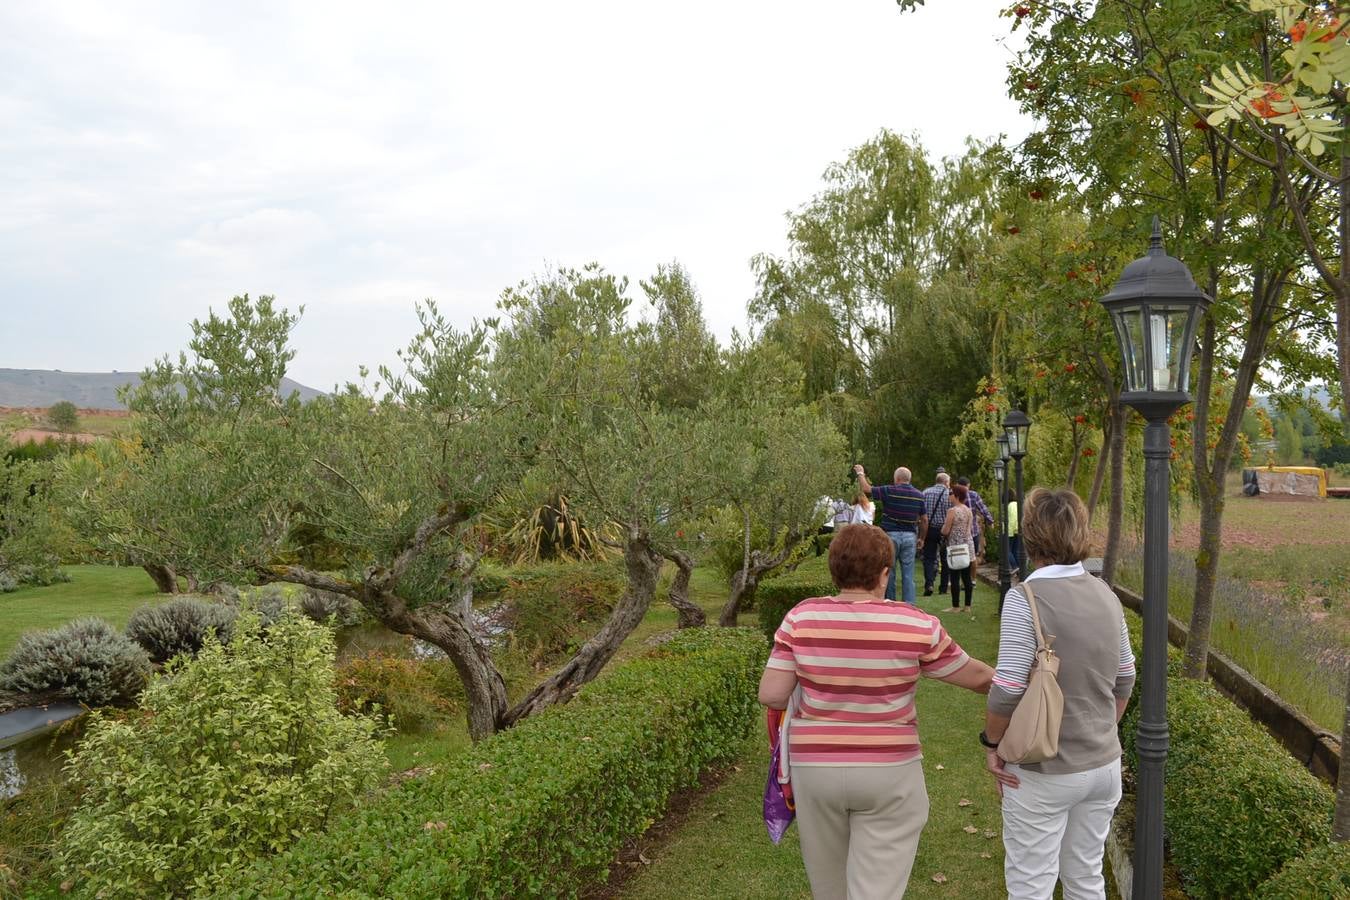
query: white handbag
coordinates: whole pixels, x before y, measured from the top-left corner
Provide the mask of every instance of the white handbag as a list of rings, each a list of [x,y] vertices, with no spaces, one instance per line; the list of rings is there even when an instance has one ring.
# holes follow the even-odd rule
[[[968,568],[972,561],[972,551],[969,542],[960,544],[949,544],[946,551],[948,568],[952,570],[962,570]]]

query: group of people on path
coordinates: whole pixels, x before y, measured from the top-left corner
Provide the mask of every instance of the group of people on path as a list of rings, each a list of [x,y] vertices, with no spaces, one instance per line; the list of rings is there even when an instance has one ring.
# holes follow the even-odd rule
[[[1086,506],[1073,491],[1036,489],[1027,496],[1019,530],[1035,570],[1003,602],[997,664],[993,667],[966,654],[938,620],[915,606],[914,559],[936,534],[975,542],[977,514],[967,485],[941,480],[936,500],[950,499],[936,533],[930,520],[929,494],[912,487],[909,470],[901,468],[893,485],[871,486],[859,469],[863,489],[883,505],[880,527],[851,523],[840,528],[830,544],[828,562],[837,595],[804,600],[785,614],[759,687],[760,703],[786,712],[784,744],[806,870],[815,900],[896,900],[903,897],[929,810],[915,707],[917,680],[924,675],[988,696],[982,732],[971,722],[971,753],[983,752],[1001,802],[1008,898],[1051,898],[1058,880],[1066,900],[1106,897],[1102,866],[1105,838],[1121,794],[1119,722],[1134,683],[1135,664],[1119,601],[1106,585],[1083,569],[1092,538]],[[1052,635],[1064,705],[1056,755],[1039,763],[1006,763],[998,749],[1020,700],[1026,695],[1037,647],[1032,602],[1044,634]],[[903,603],[895,602],[895,568],[900,567]]]
[[[859,484],[859,499],[850,509],[857,509],[860,502],[876,500],[883,505],[879,525],[891,541],[895,552],[884,598],[896,600],[896,570],[900,572],[900,599],[909,604],[917,603],[916,561],[922,554],[924,583],[923,596],[933,596],[935,582],[939,594],[952,593],[951,610],[970,609],[973,593],[973,572],[985,555],[985,541],[996,521],[982,497],[964,476],[956,479],[955,485],[943,467],[938,467],[933,485],[921,491],[913,485],[911,469],[897,467],[890,485],[872,485],[862,465],[852,467]],[[1020,546],[1016,498],[1010,498],[1008,505],[1011,565],[1015,568],[1015,555]],[[965,565],[952,565],[951,548],[964,548]],[[870,501],[866,520],[851,517],[837,525],[874,522]]]

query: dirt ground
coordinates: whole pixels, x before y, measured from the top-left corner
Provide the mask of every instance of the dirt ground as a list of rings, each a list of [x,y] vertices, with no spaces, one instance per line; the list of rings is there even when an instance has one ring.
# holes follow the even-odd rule
[[[1223,523],[1223,544],[1225,548],[1248,547],[1260,549],[1291,545],[1350,545],[1350,500],[1270,496],[1249,497],[1235,492],[1226,499]],[[1186,503],[1172,538],[1172,546],[1186,549],[1197,549],[1199,542],[1199,510]]]

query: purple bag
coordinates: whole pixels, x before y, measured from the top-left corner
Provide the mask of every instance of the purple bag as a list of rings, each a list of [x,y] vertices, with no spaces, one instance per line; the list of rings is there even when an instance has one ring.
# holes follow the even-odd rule
[[[770,709],[766,711],[766,722],[771,746],[770,765],[764,796],[763,813],[766,827],[773,843],[778,844],[795,817],[795,804],[790,783],[780,783],[781,745],[782,723],[790,712]]]
[[[790,786],[778,783],[778,772],[780,757],[780,746],[775,742],[771,754],[771,761],[764,795],[763,814],[767,830],[773,843],[778,844],[795,817],[795,806],[789,796]]]

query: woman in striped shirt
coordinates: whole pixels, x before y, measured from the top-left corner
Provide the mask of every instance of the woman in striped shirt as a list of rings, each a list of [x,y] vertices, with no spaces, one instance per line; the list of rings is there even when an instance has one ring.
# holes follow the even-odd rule
[[[838,595],[805,600],[787,613],[778,631],[758,693],[761,704],[782,710],[800,687],[787,745],[804,861],[815,900],[890,900],[903,896],[928,811],[914,701],[918,677],[928,676],[986,694],[993,674],[989,666],[971,658],[951,639],[937,619],[912,606],[883,599],[894,547],[884,532],[870,525],[850,525],[840,530],[829,547],[829,565]]]

